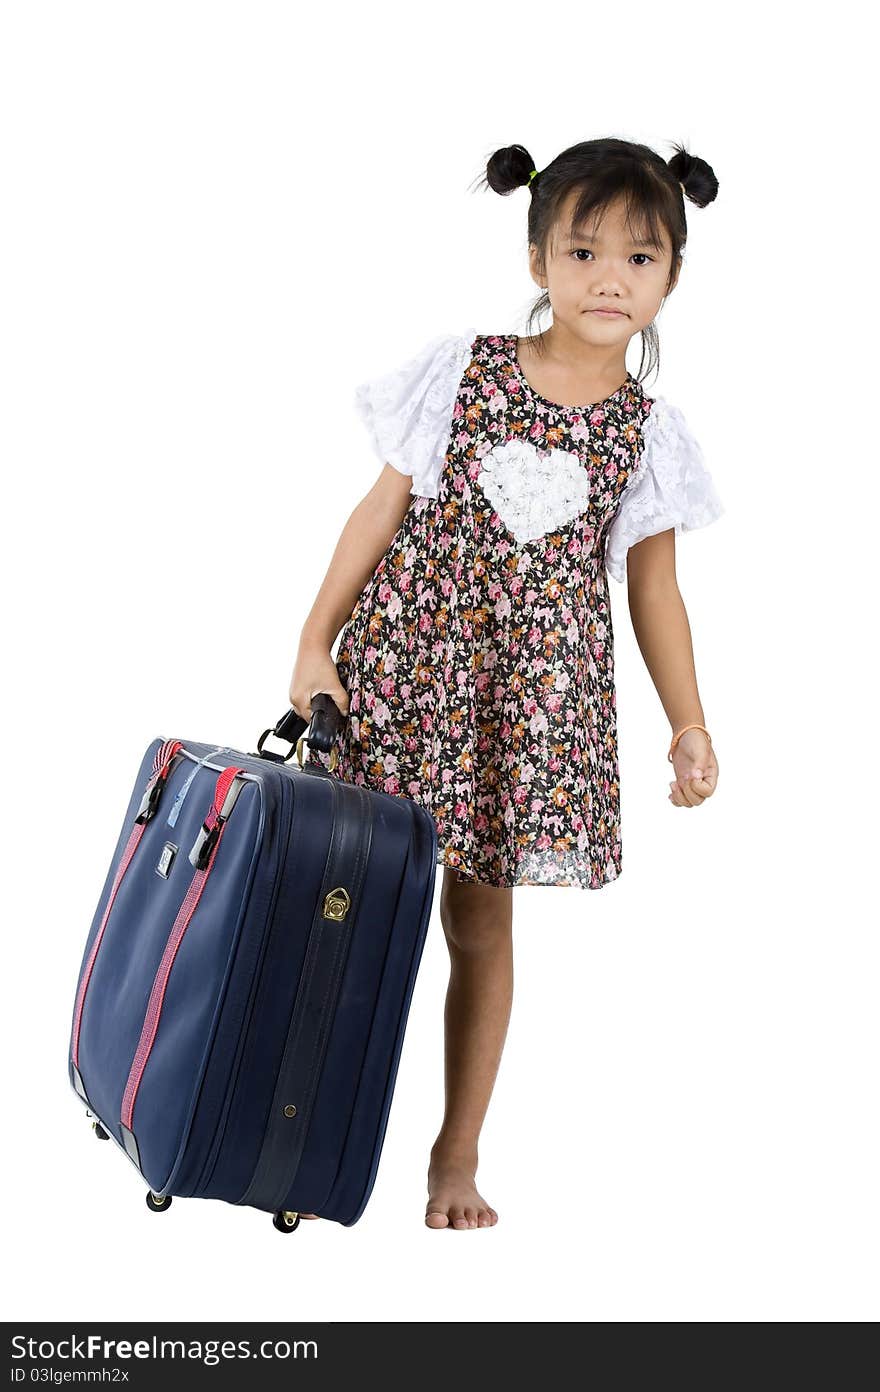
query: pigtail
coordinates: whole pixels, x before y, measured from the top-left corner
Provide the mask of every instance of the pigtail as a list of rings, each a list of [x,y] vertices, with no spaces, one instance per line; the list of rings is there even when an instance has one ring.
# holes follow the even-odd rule
[[[505,196],[518,188],[529,184],[533,186],[537,173],[535,164],[527,149],[519,143],[496,150],[487,162],[485,181],[492,190]]]
[[[675,144],[676,154],[668,161],[667,166],[676,179],[683,185],[683,192],[688,199],[700,207],[704,207],[716,199],[719,183],[711,166],[705,161],[688,153],[682,145]]]

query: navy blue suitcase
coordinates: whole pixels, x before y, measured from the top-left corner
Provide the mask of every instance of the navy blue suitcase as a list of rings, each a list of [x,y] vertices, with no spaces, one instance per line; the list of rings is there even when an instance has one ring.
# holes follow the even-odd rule
[[[350,1226],[361,1218],[375,1182],[411,999],[432,909],[437,857],[437,825],[424,807],[408,798],[348,784],[316,764],[294,766],[263,747],[268,733],[292,740],[307,724],[292,710],[260,739],[254,754],[187,740],[154,740],[144,756],[83,954],[70,1034],[69,1076],[101,1139],[113,1137],[147,1183],[147,1206],[161,1212],[175,1196],[211,1198],[270,1212],[279,1231],[293,1231],[304,1211]],[[313,697],[313,715],[340,715],[327,694]]]

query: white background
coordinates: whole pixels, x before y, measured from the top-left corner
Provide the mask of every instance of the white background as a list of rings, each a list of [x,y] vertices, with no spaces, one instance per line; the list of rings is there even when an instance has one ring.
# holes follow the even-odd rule
[[[6,1318],[643,1321],[866,1320],[878,1317],[875,755],[876,237],[868,203],[877,178],[867,110],[872,86],[852,4],[826,14],[783,7],[492,5],[302,7],[294,4],[32,3],[5,6],[0,37],[4,669],[3,864],[3,1237],[10,1287]],[[668,158],[677,139],[715,168],[721,192],[705,211],[687,203],[689,236],[681,282],[660,315],[661,373],[645,387],[680,405],[702,446],[727,511],[715,525],[678,539],[678,576],[692,625],[700,692],[722,771],[716,797],[696,811],[669,804],[668,724],[632,636],[624,588],[613,584],[622,779],[624,874],[600,891],[519,886],[514,899],[516,988],[508,1042],[481,1142],[478,1187],[501,1216],[494,1229],[430,1231],[423,1224],[427,1156],[442,1116],[442,1018],[448,959],[435,902],[376,1188],[356,1227],[306,1221],[287,1239],[259,1211],[179,1198],[166,1216],[148,1213],[138,1176],[112,1144],[98,1146],[66,1075],[70,1016],[83,947],[143,750],[160,734],[247,748],[284,712],[298,635],[345,519],[381,469],[351,405],[356,383],[405,359],[439,332],[521,332],[536,289],[526,272],[526,191],[502,199],[473,185],[495,147],[523,142],[542,168],[567,144],[605,134],[647,142]]]

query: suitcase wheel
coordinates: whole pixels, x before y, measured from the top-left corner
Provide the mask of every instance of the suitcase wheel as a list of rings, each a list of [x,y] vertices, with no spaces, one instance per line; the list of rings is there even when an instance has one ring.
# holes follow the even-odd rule
[[[160,1198],[157,1196],[151,1190],[147,1190],[146,1201],[148,1207],[151,1211],[158,1212],[164,1211],[170,1207],[172,1202],[172,1196],[167,1196]]]
[[[300,1218],[298,1212],[279,1210],[274,1214],[273,1221],[275,1228],[282,1232],[287,1233],[292,1232],[299,1226]]]
[[[96,1138],[100,1140],[109,1140],[109,1134],[98,1121],[93,1121],[92,1125]]]

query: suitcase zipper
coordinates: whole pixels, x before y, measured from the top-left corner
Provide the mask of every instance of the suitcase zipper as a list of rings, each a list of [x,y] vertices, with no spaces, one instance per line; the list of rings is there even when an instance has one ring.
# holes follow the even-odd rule
[[[276,912],[281,886],[288,868],[286,858],[293,817],[293,803],[287,801],[288,793],[292,799],[293,791],[292,787],[281,793],[281,805],[278,862],[266,911],[266,929],[254,968],[235,1055],[205,1157],[191,1191],[193,1195],[202,1194],[213,1178],[221,1140],[244,1061],[248,1056],[254,1021],[255,1006],[262,988],[264,965],[269,948],[272,929],[277,920]],[[282,790],[290,780],[282,779]]]
[[[176,955],[200,900],[202,892],[213,867],[227,821],[246,777],[246,770],[231,766],[223,770],[218,779],[211,807],[188,857],[196,870],[170,932],[152,987],[139,1041],[132,1062],[121,1105],[121,1123],[133,1141],[132,1124],[135,1101],[153,1046],[161,1017],[167,985]]]
[[[71,1057],[75,1067],[79,1073],[79,1045],[84,1005],[94,967],[104,936],[108,920],[121,883],[128,869],[149,822],[155,814],[173,763],[182,748],[182,742],[178,740],[162,742],[154,758],[153,772],[148,782],[130,835],[116,872],[102,919],[87,960],[81,974],[74,1010]]]

